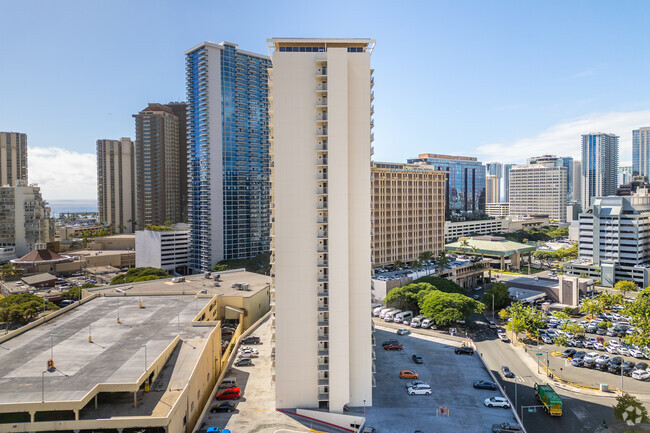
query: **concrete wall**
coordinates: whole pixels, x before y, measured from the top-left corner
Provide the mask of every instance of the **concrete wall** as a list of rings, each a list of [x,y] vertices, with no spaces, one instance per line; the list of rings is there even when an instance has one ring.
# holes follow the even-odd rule
[[[106,250],[134,250],[136,240],[135,235],[117,235],[115,236],[106,236],[95,238],[87,246],[88,249]]]

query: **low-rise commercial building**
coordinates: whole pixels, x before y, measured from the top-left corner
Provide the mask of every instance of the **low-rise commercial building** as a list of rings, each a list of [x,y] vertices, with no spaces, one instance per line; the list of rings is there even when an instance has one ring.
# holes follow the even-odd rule
[[[371,167],[372,185],[372,255],[374,267],[386,266],[399,260],[404,263],[415,261],[423,251],[431,251],[436,255],[444,248],[444,219],[445,205],[444,200],[445,172],[436,170],[430,165],[373,162]]]
[[[579,216],[579,259],[565,265],[565,274],[572,276],[586,276],[600,281],[602,285],[613,286],[617,281],[626,280],[636,281],[641,287],[647,287],[650,283],[650,251],[647,247],[650,242],[650,195],[646,189],[640,189],[635,195],[628,197],[609,196],[595,199],[592,206]]]
[[[461,221],[455,222],[449,221],[445,221],[444,226],[444,230],[445,242],[448,243],[454,241],[460,237],[478,235],[488,235],[496,233],[502,233],[506,231],[508,227],[508,221],[505,219],[486,219],[484,220]]]
[[[500,202],[496,203],[494,202],[492,203],[486,203],[486,212],[488,216],[493,217],[499,219],[507,218],[509,214],[509,202]]]
[[[522,265],[522,256],[527,254],[527,263],[530,264],[531,260],[531,253],[536,250],[536,247],[507,240],[501,236],[477,236],[469,238],[460,238],[458,242],[450,243],[445,246],[446,251],[454,253],[462,252],[468,254],[479,255],[485,258],[492,258],[491,264],[498,267],[502,270],[509,269],[519,269]]]
[[[186,225],[174,228],[155,230],[150,230],[136,231],[136,267],[153,267],[184,274],[188,273],[189,255],[189,227]]]

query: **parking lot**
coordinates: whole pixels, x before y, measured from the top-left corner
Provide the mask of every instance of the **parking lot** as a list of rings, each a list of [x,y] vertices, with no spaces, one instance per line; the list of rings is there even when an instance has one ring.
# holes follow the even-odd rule
[[[487,397],[500,396],[499,391],[479,390],[473,388],[473,381],[491,379],[477,355],[455,355],[452,349],[459,344],[438,337],[416,334],[397,336],[394,330],[378,326],[375,334],[376,342],[376,386],[373,391],[373,406],[366,408],[367,424],[375,427],[380,432],[412,432],[418,429],[425,433],[447,431],[487,433],[491,431],[491,425],[502,422],[516,422],[510,409],[486,407],[483,402]],[[407,395],[405,384],[411,380],[398,378],[400,370],[413,370],[419,374],[419,378],[430,384],[432,389],[432,395]],[[387,351],[382,348],[382,342],[393,338],[399,340],[405,349],[399,351]],[[415,364],[412,360],[413,353],[423,357],[423,364]]]

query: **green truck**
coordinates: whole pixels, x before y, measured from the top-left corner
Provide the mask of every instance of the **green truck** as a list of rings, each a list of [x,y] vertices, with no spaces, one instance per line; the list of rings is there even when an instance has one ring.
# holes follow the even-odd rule
[[[562,416],[562,400],[560,397],[553,389],[550,385],[545,385],[536,383],[534,386],[536,398],[545,406],[545,411],[552,416]]]

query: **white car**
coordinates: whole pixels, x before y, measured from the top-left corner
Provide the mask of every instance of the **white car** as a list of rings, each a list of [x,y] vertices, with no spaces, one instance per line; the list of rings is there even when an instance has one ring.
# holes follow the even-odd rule
[[[410,395],[431,395],[432,391],[430,388],[418,388],[411,387],[407,388],[407,393]]]
[[[632,374],[632,378],[642,381],[648,380],[650,377],[650,373],[646,370],[634,370]]]
[[[546,344],[551,344],[553,343],[551,338],[548,335],[544,334],[541,337],[542,341]]]
[[[616,340],[608,340],[608,345],[610,346],[619,347],[620,345],[620,343]]]
[[[618,352],[618,346],[609,344],[606,348],[606,351],[613,354],[617,354]]]
[[[505,332],[499,331],[497,334],[498,338],[502,341],[507,342],[509,340]]]
[[[407,329],[405,328],[401,328],[396,331],[397,335],[405,335],[411,332]]]
[[[584,359],[585,363],[587,361],[595,360],[599,355],[599,353],[595,352],[591,352],[586,355],[585,355]]]
[[[618,354],[625,356],[629,356],[630,354],[629,348],[625,347],[626,346],[621,346],[619,347],[618,348]]]
[[[495,396],[484,400],[484,405],[488,407],[496,407],[509,408],[510,406],[509,402],[503,397],[499,397]]]
[[[635,358],[642,359],[644,358],[644,355],[642,351],[638,349],[634,348],[630,348],[632,349],[629,349],[629,354]]]
[[[596,350],[605,350],[603,343],[597,342],[595,344],[594,342],[593,348]]]

